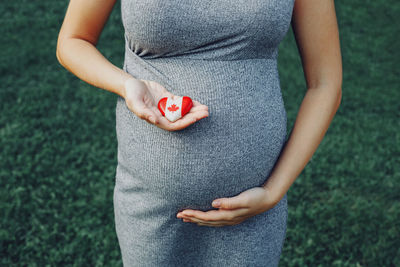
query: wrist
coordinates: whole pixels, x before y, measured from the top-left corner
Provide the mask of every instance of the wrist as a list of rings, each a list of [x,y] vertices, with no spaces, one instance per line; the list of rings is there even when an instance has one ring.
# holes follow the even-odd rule
[[[127,93],[127,88],[142,80],[135,78],[134,77],[129,75],[129,76],[126,77],[123,83],[122,91],[121,92],[121,96],[125,99],[126,99]]]
[[[262,186],[266,193],[269,204],[271,204],[275,205],[281,200],[285,193],[284,191],[279,188],[274,188],[267,183]]]

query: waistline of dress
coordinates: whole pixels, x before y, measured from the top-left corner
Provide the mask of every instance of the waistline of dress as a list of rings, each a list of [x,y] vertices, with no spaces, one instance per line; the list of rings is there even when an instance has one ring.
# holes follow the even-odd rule
[[[123,66],[124,71],[128,72],[128,66],[132,65],[141,66],[143,69],[152,74],[159,79],[159,82],[161,82],[169,89],[174,88],[174,83],[168,76],[164,74],[162,70],[158,68],[159,63],[163,64],[168,63],[174,64],[175,63],[179,64],[183,62],[192,61],[197,63],[201,62],[202,63],[215,65],[222,65],[225,67],[229,67],[229,64],[235,63],[246,62],[261,61],[266,63],[270,67],[268,68],[277,72],[277,59],[273,58],[252,58],[229,60],[207,59],[193,58],[185,56],[171,57],[164,57],[150,58],[142,57],[135,53],[129,46],[129,41],[125,33],[125,56]]]
[[[151,57],[142,57],[135,53],[130,46],[129,47],[130,42],[126,34],[127,33],[124,34],[125,40],[125,55],[128,56],[135,58],[138,60],[147,61],[170,61],[168,60],[175,61],[184,61],[188,60],[203,61],[227,62],[238,61],[261,60],[276,62],[277,60],[277,56],[276,58],[260,57],[248,58],[228,59],[224,59],[204,58],[192,57],[184,54],[178,55],[167,56]]]

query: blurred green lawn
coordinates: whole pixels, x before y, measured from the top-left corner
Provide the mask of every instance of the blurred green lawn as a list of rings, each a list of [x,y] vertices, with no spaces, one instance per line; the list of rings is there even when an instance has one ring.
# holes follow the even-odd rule
[[[114,178],[117,159],[115,124],[115,111],[116,95],[87,84],[70,73],[59,64],[56,58],[56,46],[57,36],[69,1],[34,0],[2,1],[0,8],[0,78],[0,112],[0,266],[122,266],[121,258],[114,226],[113,201]],[[400,266],[400,136],[399,132],[400,96],[399,64],[400,60],[398,31],[400,8],[399,2],[394,0],[380,1],[336,1],[343,58],[343,96],[342,103],[323,141],[310,162],[288,192],[289,208],[288,231],[279,266]],[[300,59],[291,29],[280,46],[279,65],[281,85],[288,114],[288,130],[292,127],[299,106],[306,89]],[[98,48],[112,63],[122,67],[124,43],[119,0],[101,36]]]

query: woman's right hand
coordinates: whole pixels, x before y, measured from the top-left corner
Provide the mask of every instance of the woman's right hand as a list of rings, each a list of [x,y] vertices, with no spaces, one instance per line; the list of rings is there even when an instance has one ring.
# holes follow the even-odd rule
[[[127,107],[140,118],[165,130],[174,131],[183,129],[203,118],[208,117],[208,107],[192,99],[193,105],[190,111],[181,118],[174,122],[171,122],[163,116],[158,108],[158,103],[161,98],[166,97],[171,97],[173,100],[176,96],[166,90],[166,88],[160,84],[154,81],[137,79],[135,78],[128,78],[125,83],[125,99]]]

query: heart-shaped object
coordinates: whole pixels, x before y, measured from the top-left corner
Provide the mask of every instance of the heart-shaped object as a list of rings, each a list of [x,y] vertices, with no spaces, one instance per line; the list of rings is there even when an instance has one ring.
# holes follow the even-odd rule
[[[175,97],[175,100],[170,97],[165,97],[159,100],[158,104],[158,108],[162,114],[162,115],[166,117],[169,121],[174,122],[182,117],[189,112],[193,105],[192,99],[191,98],[187,96],[182,96],[184,97]]]

